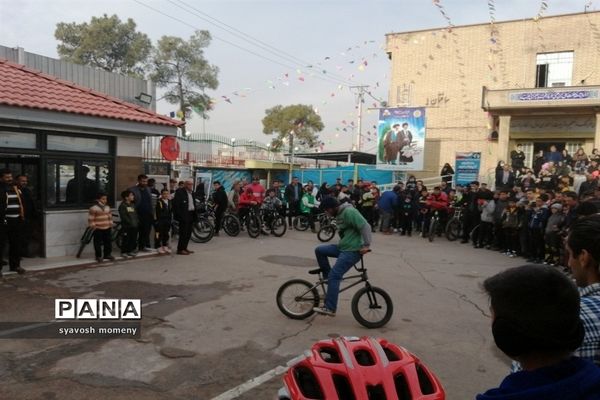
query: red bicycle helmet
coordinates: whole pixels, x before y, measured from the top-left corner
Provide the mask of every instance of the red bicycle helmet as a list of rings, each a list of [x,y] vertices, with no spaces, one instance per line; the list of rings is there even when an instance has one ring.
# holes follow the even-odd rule
[[[336,339],[319,341],[303,356],[292,362],[284,377],[287,393],[279,398],[289,398],[293,400],[445,400],[445,393],[438,379],[418,358],[401,347],[384,340],[367,337],[357,338],[341,337]]]

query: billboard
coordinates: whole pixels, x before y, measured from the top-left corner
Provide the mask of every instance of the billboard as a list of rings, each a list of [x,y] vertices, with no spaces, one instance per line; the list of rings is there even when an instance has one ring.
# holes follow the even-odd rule
[[[470,182],[478,180],[480,168],[481,156],[481,152],[457,152],[455,158],[455,167],[454,184],[464,186],[469,184]]]
[[[377,153],[377,169],[408,171],[418,171],[423,170],[424,162],[424,149],[426,130],[426,111],[424,107],[404,107],[400,108],[390,108],[380,109],[378,128]]]

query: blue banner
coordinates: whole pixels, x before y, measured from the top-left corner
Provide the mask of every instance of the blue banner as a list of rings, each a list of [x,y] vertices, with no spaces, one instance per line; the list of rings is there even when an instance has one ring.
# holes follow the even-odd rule
[[[457,152],[455,159],[455,167],[454,184],[464,186],[473,181],[477,181],[479,177],[481,158],[481,152]]]

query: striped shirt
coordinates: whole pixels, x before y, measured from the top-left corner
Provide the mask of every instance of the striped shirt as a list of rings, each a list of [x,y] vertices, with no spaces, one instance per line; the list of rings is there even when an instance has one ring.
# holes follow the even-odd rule
[[[101,203],[97,203],[89,208],[88,223],[90,228],[95,229],[102,230],[106,230],[112,228],[112,215],[110,207],[107,205],[102,205]]]
[[[21,191],[15,186],[9,186],[6,194],[7,198],[6,209],[6,220],[15,220],[21,218],[22,220],[23,212],[23,208],[22,204]]]
[[[580,289],[581,304],[580,317],[584,325],[585,335],[582,346],[574,354],[578,356],[589,360],[600,366],[600,283],[596,283]]]

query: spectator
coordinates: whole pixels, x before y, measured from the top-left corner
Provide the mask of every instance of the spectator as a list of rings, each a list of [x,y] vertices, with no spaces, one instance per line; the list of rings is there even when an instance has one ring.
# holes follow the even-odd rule
[[[251,207],[254,207],[258,205],[258,199],[254,195],[252,188],[248,184],[244,191],[240,196],[238,207],[238,215],[243,228],[246,218],[249,213]]]
[[[215,211],[215,236],[219,236],[223,218],[223,216],[228,206],[228,198],[224,188],[219,181],[214,181],[213,186],[214,191],[212,194],[212,200],[215,206],[214,213]]]
[[[580,315],[585,331],[585,335],[582,346],[574,353],[578,356],[590,360],[600,367],[600,215],[594,215],[589,217],[582,218],[572,225],[567,241],[568,265],[579,288],[581,300],[581,311]]]
[[[442,178],[442,182],[444,182],[450,187],[452,186],[452,182],[455,172],[449,163],[445,163],[442,169],[441,170],[440,174]]]
[[[18,175],[15,180],[16,186],[21,193],[23,212],[22,246],[21,253],[22,257],[32,257],[31,253],[29,249],[29,245],[31,241],[33,231],[35,226],[34,221],[38,215],[32,193],[28,186],[28,177],[25,175]]]
[[[493,229],[495,202],[491,193],[492,192],[482,192],[479,197],[479,208],[481,212],[481,223],[478,230],[477,241],[474,248],[483,248],[486,244],[489,249],[491,246],[491,242]]]
[[[265,197],[266,191],[264,187],[260,182],[260,178],[256,175],[254,175],[252,179],[252,183],[248,186],[252,189],[254,196],[257,200],[258,204],[261,204]]]
[[[539,150],[537,154],[535,156],[533,164],[533,171],[535,176],[538,176],[539,172],[541,171],[542,167],[546,162],[543,150]]]
[[[600,153],[598,149],[596,147],[592,152],[590,158],[590,162],[593,161],[597,162],[595,163],[600,163]]]
[[[193,194],[193,187],[194,183],[192,179],[187,179],[184,183],[184,188],[181,188],[176,191],[173,201],[173,209],[174,219],[178,221],[179,225],[179,237],[177,250],[177,254],[182,255],[189,255],[193,253],[188,247],[191,236],[193,223],[196,221],[196,215]]]
[[[505,254],[511,257],[516,257],[520,250],[518,234],[520,227],[519,211],[521,211],[517,206],[515,199],[509,199],[506,207],[502,212],[500,219],[500,225],[502,232]]]
[[[559,152],[558,152],[556,147],[555,145],[551,145],[550,147],[550,151],[545,155],[545,161],[547,162],[551,162],[555,165],[556,165],[561,161],[563,161],[563,155]]]
[[[139,218],[134,206],[135,196],[130,190],[126,190],[121,193],[122,201],[118,209],[121,223],[122,236],[121,255],[123,257],[134,257],[138,254],[136,250],[139,222]]]
[[[522,365],[523,370],[507,376],[498,387],[476,396],[477,400],[541,399],[546,400],[596,400],[600,391],[600,370],[590,361],[572,356],[572,352],[581,345],[585,333],[580,317],[579,295],[576,288],[568,278],[556,270],[541,266],[527,265],[509,269],[485,280],[483,286],[490,297],[492,320],[492,332],[496,345],[502,352]]]
[[[116,260],[112,255],[112,240],[111,236],[112,226],[112,213],[109,205],[108,204],[108,196],[104,193],[98,193],[96,197],[96,203],[89,208],[88,219],[88,225],[93,231],[93,240],[96,260],[98,263],[102,263],[104,259],[111,261]]]
[[[515,150],[512,150],[510,156],[511,160],[511,164],[514,171],[518,171],[520,172],[523,170],[524,166],[524,162],[526,157],[523,151],[522,150],[522,146],[521,144],[517,144]]]
[[[9,269],[23,275],[26,271],[21,267],[22,237],[24,233],[23,219],[25,210],[22,205],[22,193],[14,183],[11,170],[3,168],[0,172],[0,259],[2,259],[2,254],[7,242],[9,249]],[[2,266],[0,266],[0,277],[2,276],[1,271]]]
[[[153,250],[150,246],[150,234],[154,219],[154,209],[152,206],[152,194],[150,189],[148,186],[148,178],[145,174],[140,174],[137,179],[138,181],[137,185],[129,189],[135,195],[135,207],[138,214],[139,223],[138,242],[138,249],[141,251],[149,252]]]
[[[318,210],[319,202],[318,203],[312,193],[312,189],[308,184],[304,188],[304,192],[300,206],[300,210],[302,214],[307,216],[309,221],[311,232],[316,233],[315,224],[315,216]]]
[[[546,248],[546,257],[543,263],[552,266],[558,265],[559,261],[561,244],[560,229],[564,221],[565,217],[562,211],[562,204],[558,203],[554,203],[550,208],[551,213],[548,219],[545,230],[544,240]]]
[[[284,196],[286,201],[288,205],[288,225],[289,229],[292,229],[292,218],[298,214],[299,210],[300,203],[303,193],[297,177],[293,177],[291,182],[285,189]]]
[[[582,183],[581,183],[578,194],[580,198],[585,194],[589,192],[593,192],[596,188],[598,184],[597,176],[593,176],[595,175],[591,173],[587,173],[589,174],[586,174],[586,181]]]
[[[398,204],[399,196],[401,189],[400,185],[396,185],[392,191],[385,191],[381,196],[378,203],[378,206],[381,213],[381,228],[382,232],[386,235],[392,235],[391,227],[391,223],[393,220],[395,210]]]
[[[173,216],[172,202],[170,199],[170,192],[166,188],[161,191],[161,196],[157,201],[155,215],[156,213],[156,226],[158,245],[159,243],[158,252],[161,254],[170,254],[171,250],[169,246],[169,233],[171,229]]]
[[[536,203],[529,222],[530,237],[532,252],[531,257],[527,262],[542,263],[545,257],[545,250],[544,235],[545,229],[549,215],[549,211],[546,203],[548,200],[548,196],[544,194],[536,199]]]
[[[375,207],[376,207],[379,195],[379,192],[376,186],[371,186],[362,194],[361,213],[367,221],[371,227],[371,231],[375,233]]]
[[[228,193],[228,204],[229,210],[230,212],[237,213],[239,203],[240,195],[240,182],[238,181],[234,181],[230,191]]]

